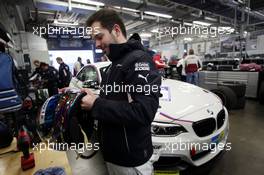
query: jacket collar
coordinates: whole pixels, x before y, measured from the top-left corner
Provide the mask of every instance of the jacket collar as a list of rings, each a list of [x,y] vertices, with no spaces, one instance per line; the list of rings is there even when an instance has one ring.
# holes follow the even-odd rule
[[[144,48],[140,42],[135,40],[129,40],[125,43],[119,44],[110,44],[109,46],[110,54],[108,56],[110,60],[111,61],[113,62],[118,60],[122,58],[128,53],[134,50],[144,50]]]

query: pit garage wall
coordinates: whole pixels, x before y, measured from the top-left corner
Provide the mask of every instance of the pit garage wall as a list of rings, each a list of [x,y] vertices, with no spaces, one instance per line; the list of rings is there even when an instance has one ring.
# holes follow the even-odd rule
[[[31,66],[34,66],[33,63],[34,60],[38,60],[42,62],[44,62],[50,64],[48,49],[47,43],[46,39],[40,37],[31,33],[27,32],[21,32],[20,35],[21,41],[21,45],[23,52],[23,54],[29,54],[30,59],[31,63]],[[32,67],[33,69],[36,67]]]
[[[187,42],[186,42],[182,40],[177,41],[173,41],[167,44],[163,44],[151,47],[151,48],[162,52],[162,56],[167,56],[165,57],[169,58],[176,55],[179,58],[181,58],[184,52],[184,44],[187,43],[187,50],[191,48],[193,48],[196,55],[201,56],[201,59],[204,55],[205,54],[209,54],[213,55],[217,52],[221,52],[221,41],[223,41],[223,38],[222,38],[214,40],[207,41]],[[249,55],[256,54],[263,54],[264,52],[264,44],[260,44],[264,42],[264,35],[261,35],[256,38],[258,39],[248,40],[247,42],[246,49],[247,47],[247,52]]]
[[[14,43],[11,49],[10,47],[8,50],[9,53],[17,63],[18,68],[23,69],[27,67],[29,63],[24,62],[24,56],[25,54],[29,54],[30,59],[31,63],[31,67],[34,59],[39,59],[39,60],[44,62],[49,63],[49,58],[46,40],[38,36],[34,35],[31,33],[25,32],[23,31],[25,27],[23,22],[23,19],[20,19],[21,15],[21,10],[20,12],[19,6],[11,6],[5,2],[4,2],[0,0],[0,22],[11,36],[11,37],[14,42]],[[31,68],[34,69],[34,67]]]
[[[162,52],[162,56],[166,56],[166,58],[170,58],[171,56],[175,56],[175,55],[179,57],[181,57],[183,55],[184,51],[184,44],[182,43],[178,43],[175,41],[172,42],[167,44],[166,44],[158,46],[153,47],[150,49],[153,49],[157,51],[161,51]]]
[[[166,58],[169,58],[176,55],[178,58],[182,58],[185,49],[184,48],[184,44],[186,43],[187,45],[187,52],[188,50],[188,49],[193,48],[196,55],[200,56],[201,55],[208,54],[208,53],[212,54],[220,51],[220,49],[218,45],[215,47],[213,41],[197,42],[191,43],[183,42],[185,41],[182,40],[178,41],[174,41],[170,43],[153,47],[151,48],[162,52],[162,56],[166,56]]]

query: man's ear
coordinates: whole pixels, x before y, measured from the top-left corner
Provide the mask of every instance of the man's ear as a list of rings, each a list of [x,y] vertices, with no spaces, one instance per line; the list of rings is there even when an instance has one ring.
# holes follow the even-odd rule
[[[115,37],[116,37],[120,36],[121,32],[120,26],[117,24],[116,23],[113,27],[113,33]]]

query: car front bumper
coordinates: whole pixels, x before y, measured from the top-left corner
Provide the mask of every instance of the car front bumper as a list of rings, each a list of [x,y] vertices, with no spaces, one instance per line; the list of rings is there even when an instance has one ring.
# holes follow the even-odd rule
[[[223,150],[230,150],[231,148],[230,143],[227,143],[227,140],[229,132],[229,125],[228,114],[225,108],[226,119],[222,127],[210,135],[205,137],[199,137],[195,134],[193,132],[189,132],[183,133],[177,136],[173,137],[152,136],[152,140],[154,149],[154,153],[152,157],[153,161],[157,161],[161,157],[178,157],[183,161],[195,166],[199,166],[209,161],[219,154]]]

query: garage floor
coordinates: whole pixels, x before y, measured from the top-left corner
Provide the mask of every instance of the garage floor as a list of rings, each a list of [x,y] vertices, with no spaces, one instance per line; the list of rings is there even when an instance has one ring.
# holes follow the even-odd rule
[[[229,141],[232,145],[232,149],[228,152],[224,152],[212,161],[198,168],[193,167],[186,170],[183,174],[200,175],[210,174],[211,175],[239,175],[243,174],[245,175],[249,174],[260,175],[264,174],[263,166],[264,158],[264,106],[253,100],[247,100],[245,109],[241,110],[235,110],[229,112],[230,116],[230,130]],[[68,152],[68,158],[71,165],[72,169],[74,175],[83,175],[89,173],[97,175],[107,175],[107,173],[100,154],[98,154],[90,160],[86,160],[80,159],[76,160],[75,152]]]

